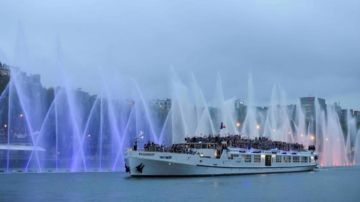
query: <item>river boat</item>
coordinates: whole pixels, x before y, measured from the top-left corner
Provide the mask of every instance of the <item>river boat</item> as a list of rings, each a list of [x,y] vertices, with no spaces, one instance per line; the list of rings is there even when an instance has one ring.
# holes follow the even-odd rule
[[[249,148],[241,148],[226,146],[226,142],[222,142],[222,145],[217,143],[186,143],[175,144],[175,147],[185,148],[180,152],[149,151],[137,149],[137,145],[131,148],[125,150],[125,170],[133,176],[143,177],[148,176],[202,176],[225,175],[250,174],[278,173],[291,172],[310,171],[314,169],[318,166],[317,155],[314,150],[289,150],[287,151],[275,149],[265,150]]]

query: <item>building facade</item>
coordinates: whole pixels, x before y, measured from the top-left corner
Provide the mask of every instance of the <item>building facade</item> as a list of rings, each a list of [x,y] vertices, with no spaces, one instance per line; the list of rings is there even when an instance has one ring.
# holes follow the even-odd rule
[[[325,99],[313,97],[301,97],[300,100],[301,107],[304,113],[306,120],[311,121],[315,120],[316,116],[316,105],[318,104],[320,110],[325,111],[326,114],[326,104]]]

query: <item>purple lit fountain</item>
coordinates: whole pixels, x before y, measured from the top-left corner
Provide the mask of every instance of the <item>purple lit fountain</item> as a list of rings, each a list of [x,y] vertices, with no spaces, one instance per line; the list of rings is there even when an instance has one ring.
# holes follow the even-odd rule
[[[15,67],[11,72],[11,79],[1,96],[0,122],[4,125],[1,146],[1,169],[6,172],[11,172],[19,170],[23,172],[56,172],[105,171],[118,171],[123,169],[123,152],[125,148],[131,147],[135,136],[140,139],[139,147],[149,140],[159,143],[169,144],[181,141],[187,136],[240,134],[250,137],[266,136],[275,140],[301,143],[306,146],[315,144],[320,155],[320,165],[325,166],[340,166],[353,165],[359,161],[359,131],[356,126],[356,121],[347,112],[346,125],[347,131],[343,133],[342,124],[334,106],[329,105],[325,108],[321,107],[316,98],[314,104],[316,115],[313,120],[307,120],[299,102],[294,105],[287,105],[284,92],[278,87],[274,87],[269,107],[260,110],[254,107],[252,80],[250,75],[249,82],[249,100],[245,120],[237,125],[237,110],[234,106],[235,99],[225,100],[222,91],[220,75],[216,83],[214,97],[210,102],[206,102],[202,92],[198,86],[194,75],[190,86],[184,85],[175,75],[172,81],[172,99],[164,100],[147,101],[136,82],[130,79],[121,78],[116,82],[108,82],[103,75],[101,81],[102,93],[98,96],[91,96],[80,89],[74,89],[64,75],[62,87],[44,89],[41,85],[38,76],[28,76]],[[221,131],[218,127],[221,121],[228,127]],[[130,93],[121,90],[124,84]],[[120,87],[116,90],[113,86]]]
[[[248,78],[248,96],[242,111],[235,107],[235,99],[224,99],[221,78],[218,74],[212,99],[207,102],[193,74],[190,85],[186,85],[179,79],[174,71],[171,77],[171,98],[164,100],[148,100],[134,79],[119,76],[115,79],[108,79],[100,67],[97,82],[101,87],[101,94],[95,96],[74,87],[70,80],[70,75],[61,64],[61,51],[59,39],[57,45],[57,59],[54,71],[59,72],[59,87],[51,88],[42,88],[39,75],[27,75],[19,69],[31,70],[31,64],[27,56],[25,39],[20,28],[15,54],[16,56],[14,64],[20,67],[11,67],[11,78],[0,97],[0,122],[1,126],[0,151],[0,172],[57,172],[114,171],[124,170],[124,149],[132,146],[135,137],[139,138],[139,148],[149,140],[160,144],[165,143],[168,147],[171,143],[182,142],[186,136],[197,136],[238,134],[252,138],[265,136],[274,140],[301,143],[306,146],[315,145],[319,154],[320,166],[348,166],[360,162],[360,133],[356,120],[348,110],[341,121],[336,106],[331,105],[323,106],[318,98],[311,98],[314,115],[310,116],[299,99],[295,105],[288,105],[285,92],[275,84],[268,106],[263,108],[256,107],[255,102],[252,75]],[[219,128],[221,121],[226,125],[225,131]],[[242,112],[245,119],[239,118]]]

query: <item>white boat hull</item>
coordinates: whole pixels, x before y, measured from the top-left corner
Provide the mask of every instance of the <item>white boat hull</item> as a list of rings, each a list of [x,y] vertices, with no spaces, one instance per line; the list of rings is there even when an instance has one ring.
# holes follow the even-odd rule
[[[230,161],[222,159],[208,159],[200,158],[199,155],[164,153],[157,152],[149,153],[153,156],[142,156],[136,151],[131,151],[126,154],[125,160],[126,166],[128,166],[131,176],[201,176],[224,175],[251,174],[273,173],[290,172],[310,171],[317,167],[318,163],[281,163],[266,167],[264,162],[256,163],[243,163],[235,164],[234,161]],[[161,155],[166,156],[171,156],[171,159],[160,159]]]

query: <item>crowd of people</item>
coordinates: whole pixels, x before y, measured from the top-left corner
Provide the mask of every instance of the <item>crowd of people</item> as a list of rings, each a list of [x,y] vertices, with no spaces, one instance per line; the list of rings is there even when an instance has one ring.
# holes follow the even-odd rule
[[[274,141],[267,137],[256,137],[253,139],[248,138],[247,136],[243,136],[236,134],[230,135],[232,134],[229,134],[225,136],[219,136],[221,135],[214,136],[214,135],[194,137],[190,138],[190,137],[184,139],[189,143],[196,143],[200,142],[205,143],[215,143],[220,144],[223,142],[225,142],[227,146],[250,149],[251,148],[265,150],[275,149],[287,151],[292,150],[300,151],[298,150],[304,150],[304,148],[303,144],[295,143],[290,143],[279,141]]]
[[[276,149],[285,151],[289,151],[291,150],[296,151],[300,151],[305,149],[303,143],[291,143],[279,141],[274,141],[267,137],[256,137],[253,139],[251,139],[246,136],[242,136],[238,134],[229,134],[225,136],[216,135],[200,136],[189,137],[185,138],[186,143],[216,143],[220,147],[224,145],[234,147],[246,149],[252,149],[250,148],[261,150],[267,150]],[[193,153],[197,151],[192,147],[187,147],[183,145],[179,144],[174,144],[170,147],[167,147],[163,144],[157,144],[153,142],[148,141],[148,143],[144,145],[144,150],[147,151],[173,152],[178,153]],[[315,145],[309,145],[308,150],[315,150]]]
[[[146,144],[144,144],[144,150],[146,151],[150,151],[155,152],[153,151],[160,152],[166,152],[177,153],[194,154],[196,153],[196,150],[194,148],[188,147],[183,146],[185,145],[177,144],[172,144],[172,146],[171,147],[167,147],[163,144],[157,144],[153,142],[148,141],[148,143]]]
[[[152,142],[151,143],[149,139],[148,143],[145,143],[144,146],[144,150],[147,151],[155,151],[164,152],[168,150],[165,146],[164,144],[159,144]]]
[[[165,152],[178,153],[195,154],[196,152],[197,151],[193,148],[189,147],[186,148],[184,145],[178,144],[172,144],[172,146],[170,147],[166,147],[164,143],[163,144],[159,144],[152,142],[151,143],[149,139],[148,143],[145,143],[144,146],[144,150],[146,151],[150,151],[155,152],[153,151],[160,152]]]

